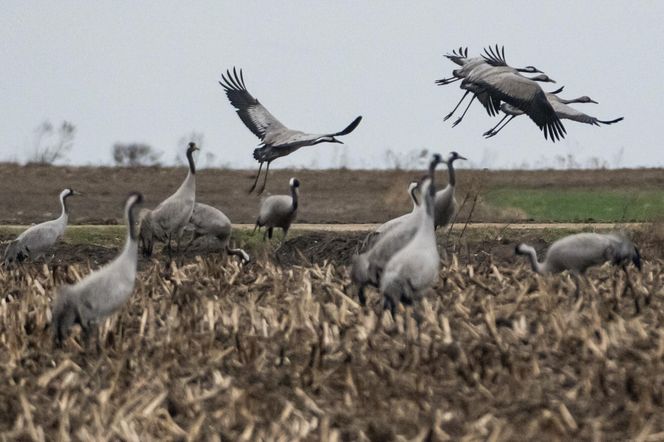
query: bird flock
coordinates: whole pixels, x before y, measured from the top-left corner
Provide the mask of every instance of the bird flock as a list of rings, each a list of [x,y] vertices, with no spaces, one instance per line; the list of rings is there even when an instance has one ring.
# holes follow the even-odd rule
[[[498,116],[502,111],[504,115],[498,124],[483,134],[487,139],[495,136],[511,121],[517,116],[525,114],[534,122],[543,133],[545,138],[554,142],[565,137],[566,129],[560,120],[565,119],[597,126],[601,124],[609,125],[621,121],[623,117],[610,120],[601,120],[572,108],[569,104],[578,103],[598,103],[586,96],[574,99],[563,99],[556,95],[563,91],[563,87],[551,92],[544,92],[539,83],[556,82],[534,66],[515,68],[507,64],[504,49],[497,46],[486,48],[480,57],[468,57],[468,48],[460,48],[444,56],[461,67],[452,71],[452,76],[435,81],[439,85],[447,85],[460,81],[460,88],[465,91],[461,99],[451,112],[445,116],[444,120],[451,118],[468,95],[472,93],[472,98],[461,115],[452,125],[457,126],[463,119],[475,98],[482,104],[489,116]],[[525,73],[531,74],[540,73],[533,77],[525,77]],[[509,117],[503,125],[502,122]]]
[[[231,247],[232,222],[220,209],[196,201],[196,167],[194,154],[199,148],[193,141],[187,149],[188,172],[182,183],[172,194],[153,209],[136,209],[144,201],[141,193],[133,192],[125,199],[124,212],[127,232],[125,245],[115,259],[74,284],[60,287],[53,303],[52,323],[54,343],[63,344],[72,325],[80,324],[86,341],[99,322],[120,309],[132,295],[137,275],[138,250],[146,257],[152,256],[156,242],[163,243],[170,264],[174,256],[182,259],[183,252],[205,238],[218,240],[223,252],[247,263],[252,260],[244,250]],[[381,225],[367,236],[359,253],[353,257],[350,272],[360,303],[366,305],[366,289],[371,286],[379,292],[384,308],[396,316],[399,305],[409,306],[421,299],[436,282],[441,263],[435,230],[450,225],[457,214],[455,162],[467,159],[454,150],[444,158],[439,154],[432,154],[425,174],[407,185],[407,195],[413,205],[412,210]],[[478,99],[490,116],[505,115],[494,127],[484,133],[487,138],[493,137],[517,116],[525,114],[540,128],[546,138],[554,141],[564,138],[567,131],[560,120],[566,119],[593,125],[612,124],[623,119],[603,120],[582,113],[568,105],[576,103],[597,103],[587,96],[571,99],[559,98],[562,88],[551,92],[544,92],[538,83],[555,82],[534,66],[515,68],[507,65],[504,48],[496,46],[485,49],[480,57],[469,57],[467,48],[460,48],[445,56],[458,66],[449,78],[437,80],[435,84],[444,85],[459,82],[464,93],[460,101],[444,119],[451,118],[469,94],[473,96],[454,126],[461,122],[474,100]],[[219,83],[243,123],[261,142],[252,154],[260,166],[249,192],[256,190],[263,165],[267,163],[259,194],[265,190],[270,164],[276,159],[290,154],[303,147],[326,143],[343,143],[337,138],[354,132],[363,118],[359,115],[342,131],[315,134],[289,129],[268,111],[247,89],[242,71],[234,68],[222,74]],[[536,273],[556,273],[568,270],[578,279],[591,266],[609,262],[624,268],[630,262],[640,269],[641,259],[638,249],[624,235],[584,233],[563,238],[551,245],[543,262],[538,261],[535,249],[527,244],[516,245],[515,254],[526,256]],[[81,194],[67,187],[59,195],[62,212],[57,219],[31,226],[6,246],[3,264],[10,266],[46,258],[65,231],[69,216],[68,198]],[[294,177],[289,180],[289,194],[268,196],[261,201],[253,232],[264,228],[263,240],[272,239],[274,228],[283,229],[283,242],[298,214],[300,181]],[[447,167],[447,185],[437,186],[436,169],[441,163]],[[183,247],[183,239],[189,232],[192,239]],[[523,74],[539,74],[529,78]]]

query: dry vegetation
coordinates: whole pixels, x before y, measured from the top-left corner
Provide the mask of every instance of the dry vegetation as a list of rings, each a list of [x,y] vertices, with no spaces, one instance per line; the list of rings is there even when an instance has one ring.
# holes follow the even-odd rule
[[[410,440],[532,440],[553,439],[660,440],[664,431],[664,335],[660,329],[664,313],[664,264],[650,242],[643,272],[630,271],[631,291],[623,274],[607,266],[592,271],[579,300],[574,300],[574,284],[568,275],[544,278],[533,275],[523,262],[486,255],[452,256],[450,265],[443,268],[436,288],[413,310],[402,310],[395,320],[381,312],[378,295],[370,296],[370,305],[362,309],[352,297],[346,266],[337,263],[281,266],[265,255],[243,268],[233,261],[210,257],[166,270],[155,262],[144,265],[134,295],[122,313],[101,325],[99,332],[101,350],[82,349],[77,330],[62,349],[52,348],[49,324],[54,287],[90,271],[85,264],[35,267],[0,272],[0,438],[99,440],[192,439],[215,440],[387,440],[403,438]],[[320,247],[335,255],[348,248],[321,238]],[[294,237],[290,246],[313,242]],[[303,262],[317,253],[302,249]],[[640,313],[636,312],[634,300],[640,300]]]

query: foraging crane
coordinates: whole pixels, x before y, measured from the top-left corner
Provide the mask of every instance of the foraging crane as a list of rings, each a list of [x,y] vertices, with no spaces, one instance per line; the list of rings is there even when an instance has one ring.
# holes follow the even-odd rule
[[[588,267],[602,264],[608,261],[615,265],[625,267],[630,261],[641,271],[641,259],[639,251],[629,239],[617,234],[579,233],[564,237],[554,242],[549,248],[543,262],[538,262],[536,252],[533,247],[523,243],[516,246],[515,254],[528,256],[533,271],[541,274],[562,272],[568,270],[576,274],[583,274]]]
[[[422,193],[422,214],[417,221],[417,232],[408,243],[390,258],[385,267],[380,283],[380,290],[384,298],[384,307],[390,308],[393,317],[395,316],[397,303],[401,302],[407,305],[420,298],[426,290],[434,284],[438,275],[440,259],[437,248],[434,221],[434,211],[435,189],[430,177],[426,177],[421,185]]]
[[[351,268],[351,279],[358,288],[358,297],[361,304],[365,306],[366,298],[364,292],[366,286],[371,285],[375,287],[379,287],[381,275],[385,266],[392,256],[407,244],[417,232],[418,226],[418,220],[422,217],[423,205],[419,204],[414,214],[378,238],[374,245],[366,252],[354,256]],[[427,176],[430,178],[432,187],[434,184],[434,175],[436,166],[442,162],[442,157],[438,154],[434,154],[430,162]]]
[[[153,242],[155,239],[166,243],[169,255],[169,261],[172,257],[171,240],[175,237],[177,244],[177,252],[179,252],[183,232],[191,217],[194,208],[196,189],[196,171],[193,153],[199,149],[194,142],[190,142],[186,154],[189,166],[189,170],[185,179],[176,192],[163,201],[154,209],[146,214],[141,221],[141,241],[143,245],[143,254],[147,257],[152,255]]]
[[[225,77],[222,73],[222,81],[218,82],[224,89],[229,100],[236,109],[239,116],[248,129],[261,140],[261,144],[253,152],[254,159],[259,162],[259,169],[255,180],[249,191],[250,194],[255,188],[264,163],[268,162],[262,186],[258,193],[262,193],[265,188],[268,173],[271,162],[280,157],[285,156],[305,146],[310,146],[325,142],[344,144],[335,137],[350,134],[358,125],[363,117],[359,116],[343,130],[335,133],[325,134],[311,134],[287,128],[278,120],[255,98],[246,89],[241,68],[238,74],[234,67],[232,75],[228,69]]]
[[[126,303],[133,291],[136,277],[138,244],[134,227],[134,216],[133,209],[144,200],[140,193],[135,192],[130,194],[125,203],[124,214],[127,227],[127,238],[123,249],[115,259],[100,269],[91,273],[73,285],[62,286],[59,290],[53,306],[53,335],[56,345],[60,345],[66,338],[70,327],[77,322],[82,328],[86,344],[92,330],[100,320],[112,314],[118,310]]]
[[[560,119],[566,119],[597,126],[601,124],[608,125],[622,121],[625,117],[621,117],[611,120],[599,120],[598,118],[588,115],[577,110],[567,105],[573,103],[598,103],[587,96],[583,96],[575,99],[568,100],[560,98],[556,95],[561,89],[546,94],[546,98]],[[493,128],[483,134],[487,138],[494,136],[498,133],[511,121],[516,117],[523,114],[523,111],[507,103],[502,103],[501,110],[506,114]],[[509,117],[511,118],[501,126],[502,122]]]
[[[445,227],[452,221],[457,209],[457,202],[455,198],[455,184],[456,186],[455,170],[453,164],[455,160],[468,160],[454,151],[452,151],[445,162],[448,168],[448,185],[444,188],[436,192],[434,206],[434,225],[436,229],[441,226]]]
[[[228,255],[238,256],[241,262],[250,262],[250,257],[242,248],[230,248],[230,240],[232,227],[231,222],[227,216],[220,210],[207,204],[196,202],[194,206],[193,213],[185,230],[193,230],[193,237],[187,246],[188,249],[191,246],[198,240],[203,237],[214,237],[222,243],[225,251]]]
[[[274,228],[280,228],[284,231],[283,239],[285,239],[291,224],[296,219],[298,207],[299,188],[300,184],[299,180],[295,178],[291,178],[289,184],[291,195],[273,195],[268,197],[262,202],[257,220],[255,225],[254,232],[262,227],[265,227],[263,238],[265,241],[266,237],[272,238]]]
[[[23,232],[14,240],[10,242],[5,250],[4,257],[5,266],[15,262],[20,262],[27,258],[34,259],[45,255],[63,235],[67,226],[69,213],[69,208],[67,203],[67,199],[72,196],[81,194],[67,187],[60,193],[59,197],[62,210],[61,214],[57,219],[48,221],[32,226]]]

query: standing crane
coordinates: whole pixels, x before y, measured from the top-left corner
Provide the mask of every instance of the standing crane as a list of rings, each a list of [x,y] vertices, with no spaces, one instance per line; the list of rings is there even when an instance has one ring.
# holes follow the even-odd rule
[[[136,277],[137,265],[137,253],[138,247],[136,233],[134,229],[134,207],[142,202],[143,198],[140,193],[135,192],[130,194],[125,203],[124,214],[128,232],[125,244],[119,255],[112,261],[105,266],[91,273],[73,285],[62,286],[59,290],[53,305],[53,335],[56,345],[61,345],[68,333],[69,328],[75,324],[79,324],[83,330],[83,334],[86,344],[92,331],[96,330],[97,322],[119,310],[126,303],[133,291]]]
[[[61,191],[59,197],[62,211],[60,216],[56,219],[48,221],[32,226],[19,235],[16,239],[10,242],[5,250],[4,257],[5,266],[13,263],[20,262],[27,258],[35,259],[45,255],[63,235],[67,226],[69,214],[69,208],[67,199],[72,196],[81,194],[72,189],[68,188]]]

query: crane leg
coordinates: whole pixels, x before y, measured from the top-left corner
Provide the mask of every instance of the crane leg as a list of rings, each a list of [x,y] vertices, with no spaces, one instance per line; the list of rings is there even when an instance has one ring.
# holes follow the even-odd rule
[[[495,128],[490,131],[491,133],[488,135],[486,135],[487,138],[492,137],[499,133],[507,124],[513,120],[516,116],[511,116],[511,118],[504,123],[501,127],[496,130],[495,129]]]
[[[488,137],[493,136],[493,133],[501,124],[508,116],[506,113],[501,120],[492,128],[484,133],[483,132],[483,136]]]
[[[437,80],[434,82],[438,85],[447,85],[455,82],[461,80],[461,77],[452,77],[450,78],[446,78]]]
[[[260,162],[259,169],[257,173],[256,178],[252,186],[249,190],[248,193],[252,193],[255,188],[257,183],[260,176],[261,171],[263,166],[263,162]]]
[[[474,94],[466,108],[462,114],[455,122],[452,127],[454,127],[460,123],[463,119],[469,108],[474,100],[477,96],[475,95]]]
[[[264,175],[264,178],[263,183],[261,188],[258,192],[259,196],[263,192],[266,186],[266,183],[268,175],[269,169],[271,162],[272,161],[268,161],[267,164],[266,171]]]
[[[455,107],[449,114],[444,117],[444,121],[448,120],[453,115],[464,100],[469,93],[471,91],[466,91],[459,102],[458,103]]]
[[[364,284],[363,284],[358,287],[358,298],[361,305],[364,306],[366,305],[366,301],[365,288]]]

